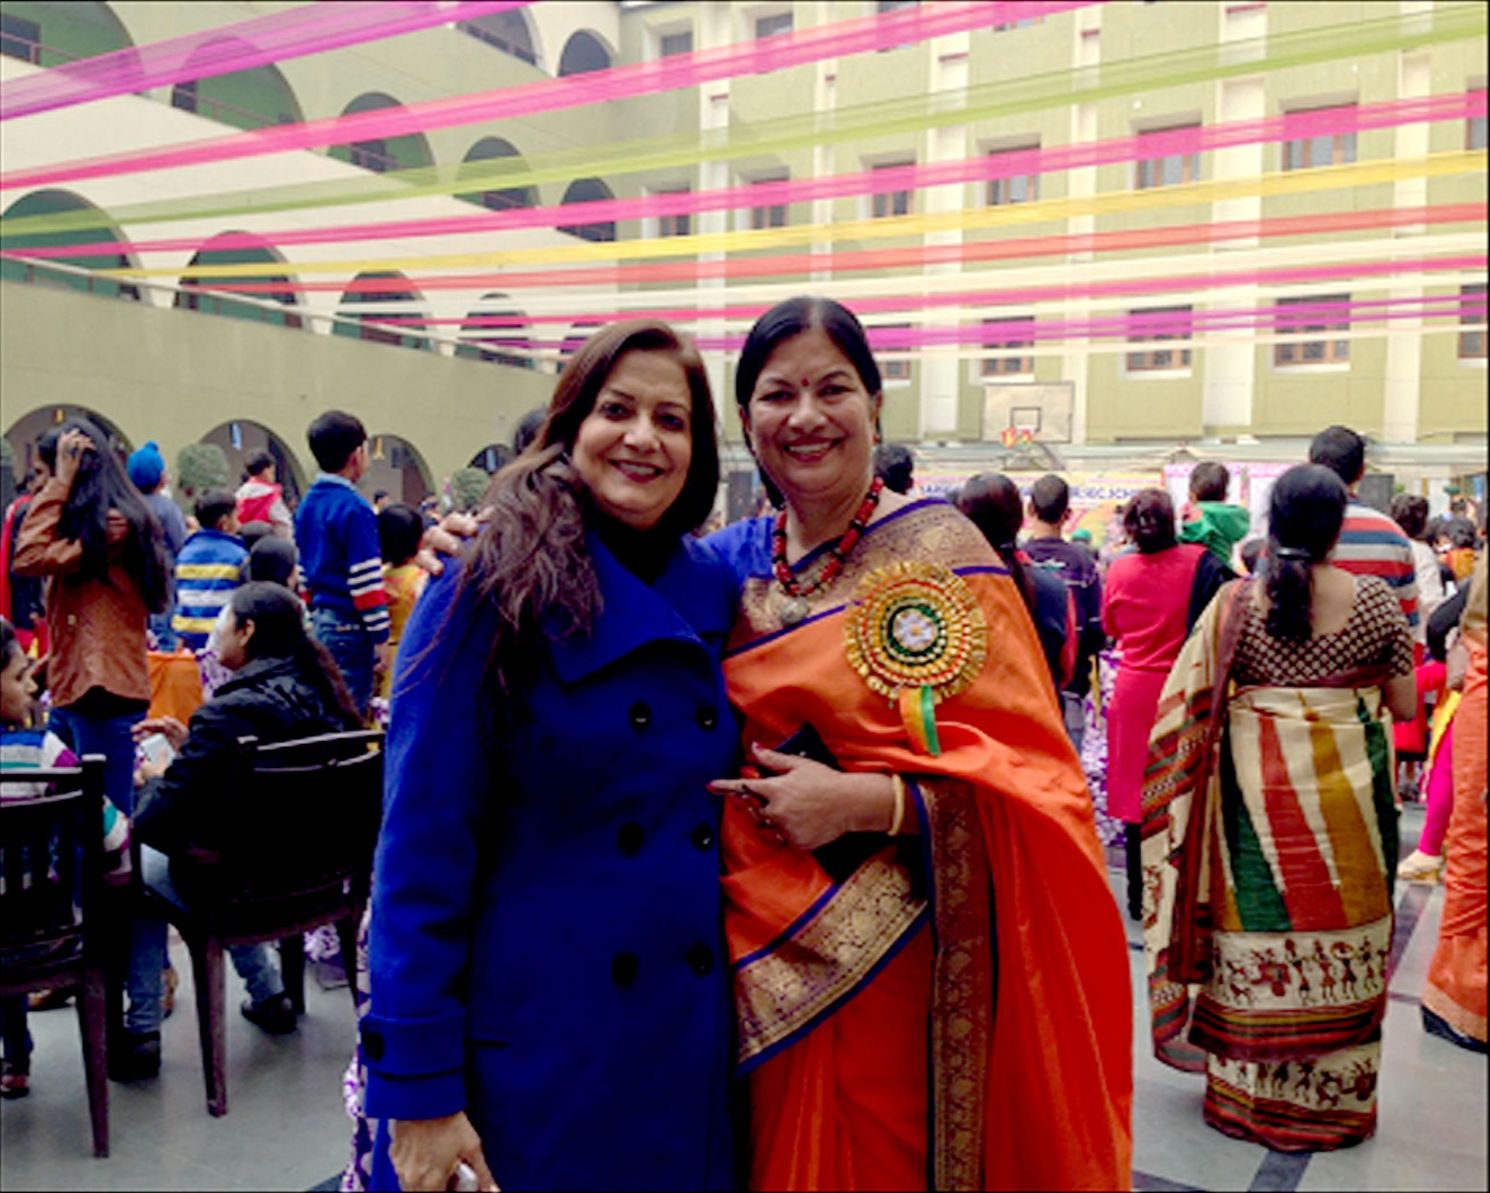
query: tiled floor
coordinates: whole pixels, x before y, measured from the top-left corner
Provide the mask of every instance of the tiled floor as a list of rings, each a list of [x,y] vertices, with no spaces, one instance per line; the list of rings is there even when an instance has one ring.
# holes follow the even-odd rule
[[[104,1162],[91,1159],[75,1016],[70,1010],[33,1016],[37,1048],[32,1096],[0,1105],[0,1181],[7,1193],[34,1190],[308,1189],[324,1185],[340,1170],[347,1151],[347,1125],[340,1099],[340,1080],[353,1037],[352,1006],[345,990],[324,991],[308,981],[309,1014],[295,1035],[273,1040],[233,1015],[229,1036],[229,1116],[214,1121],[205,1113],[189,973],[178,947],[175,961],[184,976],[176,1014],[166,1026],[162,1077],[137,1087],[111,1085],[112,1157]],[[1393,999],[1386,1023],[1378,1137],[1353,1150],[1307,1157],[1283,1156],[1222,1136],[1200,1122],[1201,1079],[1159,1066],[1148,1053],[1142,1001],[1136,1005],[1135,1186],[1141,1189],[1374,1190],[1488,1188],[1486,1061],[1421,1033],[1417,1003],[1437,933],[1442,896],[1436,888],[1408,887],[1399,891],[1399,917],[1407,940],[1391,985]],[[1402,832],[1408,849],[1416,839],[1421,813],[1410,808]],[[1135,995],[1142,999],[1143,955],[1131,952]],[[242,996],[235,977],[230,978],[230,1004]]]

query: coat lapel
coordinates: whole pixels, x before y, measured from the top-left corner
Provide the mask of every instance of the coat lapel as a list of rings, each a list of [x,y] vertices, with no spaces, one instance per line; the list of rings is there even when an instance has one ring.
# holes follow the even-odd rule
[[[574,684],[655,641],[679,641],[718,653],[716,647],[705,648],[705,640],[727,630],[727,612],[711,608],[724,602],[710,600],[711,586],[701,582],[700,570],[681,541],[654,586],[647,586],[623,566],[593,532],[586,535],[602,596],[602,611],[590,636],[571,635],[553,640],[552,647],[554,668],[565,684]]]

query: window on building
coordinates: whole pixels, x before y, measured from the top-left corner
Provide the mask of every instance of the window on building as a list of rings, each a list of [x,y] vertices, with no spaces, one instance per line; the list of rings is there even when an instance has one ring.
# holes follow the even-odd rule
[[[1466,149],[1473,150],[1483,150],[1487,148],[1487,118],[1484,114],[1471,117],[1466,121],[1465,138]],[[1486,89],[1482,87],[1471,90],[1483,96]]]
[[[471,21],[463,21],[456,24],[459,30],[507,54],[532,65],[536,65],[536,57],[527,20],[520,11],[511,10],[483,16]]]
[[[749,227],[753,230],[785,227],[788,222],[788,206],[784,203],[773,203],[750,207]],[[784,172],[779,174],[750,180],[751,186],[756,186],[788,181],[790,175]]]
[[[189,112],[196,112],[198,108],[198,82],[194,80],[185,80],[177,83],[173,88],[171,98],[171,105],[175,108]]]
[[[687,212],[669,215],[658,216],[658,237],[688,236],[691,231],[691,214]],[[689,188],[684,187],[669,190],[654,192],[659,195],[685,195],[689,193]]]
[[[397,169],[398,164],[395,158],[389,153],[386,143],[383,139],[370,139],[353,143],[348,148],[350,164],[376,172],[387,172]]]
[[[991,179],[988,183],[987,202],[989,206],[1004,205],[1035,201],[1039,198],[1039,175],[1034,173],[1007,175]],[[1028,144],[991,151],[989,155],[990,160],[997,160],[1009,154],[1029,152],[1039,147],[1038,140]]]
[[[39,65],[41,61],[40,25],[36,22],[24,19],[9,13],[0,12],[0,53],[30,63]]]
[[[756,39],[762,39],[781,34],[790,34],[793,29],[793,14],[789,11],[756,18],[754,25]]]
[[[906,359],[879,359],[882,381],[908,381],[911,377],[911,362]],[[899,324],[881,325],[875,330],[890,331],[909,330],[911,326],[908,322]],[[897,351],[893,347],[887,351]]]
[[[1191,338],[1192,306],[1185,305],[1134,310],[1129,312],[1131,319],[1128,341],[1134,343],[1152,344],[1157,346],[1127,353],[1127,367],[1130,373],[1188,368],[1191,364],[1191,349],[1187,347],[1173,347],[1177,343],[1187,343]]]
[[[1487,288],[1485,283],[1463,286],[1461,292],[1462,303],[1460,321],[1462,328],[1458,341],[1458,355],[1460,359],[1487,359],[1486,338],[1487,317],[1486,306]]]
[[[1146,189],[1180,184],[1197,180],[1200,175],[1199,153],[1177,153],[1147,158],[1137,162],[1136,189]],[[1146,131],[1139,133],[1140,139],[1178,131],[1182,129],[1201,127],[1197,121]]]
[[[1309,364],[1349,362],[1350,340],[1326,338],[1329,332],[1349,331],[1350,321],[1347,311],[1350,294],[1331,294],[1277,299],[1276,332],[1289,335],[1314,334],[1317,338],[1275,344],[1274,365],[1283,366]]]
[[[1315,168],[1355,162],[1357,158],[1357,137],[1355,132],[1350,132],[1300,138],[1285,141],[1282,146],[1282,170],[1287,171]],[[1343,112],[1358,106],[1353,103],[1305,109],[1292,109],[1290,114],[1303,111],[1316,112],[1336,111]]]
[[[908,188],[899,190],[877,192],[871,196],[871,214],[873,218],[884,218],[908,215],[912,210],[912,191]],[[900,169],[915,164],[912,157],[904,160],[876,164],[872,168],[877,171],[881,170]]]
[[[1034,356],[1028,350],[1034,347],[1033,330],[1035,320],[1033,315],[982,320],[986,330],[982,345],[984,349],[997,354],[984,357],[981,362],[981,374],[985,377],[1002,377],[1034,374]]]
[[[659,57],[667,57],[691,53],[694,47],[692,29],[679,32],[664,34],[659,38]]]

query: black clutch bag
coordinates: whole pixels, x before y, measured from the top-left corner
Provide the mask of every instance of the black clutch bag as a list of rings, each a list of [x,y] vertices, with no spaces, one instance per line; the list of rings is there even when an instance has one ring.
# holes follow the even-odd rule
[[[886,840],[883,835],[869,832],[851,832],[812,851],[815,858],[835,883],[843,882],[868,859],[884,847]],[[843,770],[836,758],[826,746],[819,734],[810,723],[805,723],[800,729],[774,748],[776,752],[810,759],[838,771]],[[763,771],[763,777],[773,772]]]

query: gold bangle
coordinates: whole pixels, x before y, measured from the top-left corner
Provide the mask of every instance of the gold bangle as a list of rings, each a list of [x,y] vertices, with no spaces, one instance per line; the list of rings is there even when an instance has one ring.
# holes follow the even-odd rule
[[[904,819],[906,808],[906,789],[904,781],[898,774],[892,772],[890,776],[894,795],[894,810],[888,833],[891,837],[899,835]]]

